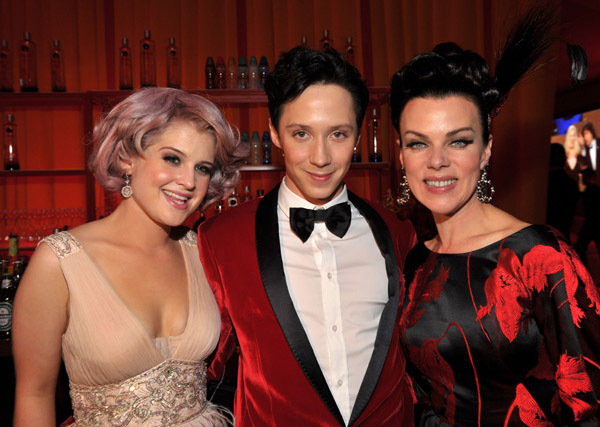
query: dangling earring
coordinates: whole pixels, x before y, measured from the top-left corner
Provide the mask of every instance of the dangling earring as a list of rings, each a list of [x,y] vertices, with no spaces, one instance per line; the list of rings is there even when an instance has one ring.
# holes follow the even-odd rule
[[[405,170],[406,169],[402,168],[402,182],[400,183],[399,190],[399,196],[397,197],[397,201],[401,206],[405,206],[408,202],[410,198],[410,189],[408,184],[406,175]]]
[[[479,201],[483,203],[491,203],[495,190],[492,184],[491,180],[488,176],[488,164],[486,164],[483,169],[480,177],[477,183],[476,190],[476,196]]]
[[[125,179],[125,184],[121,189],[121,193],[124,198],[128,198],[132,196],[133,192],[130,183],[129,175],[125,173],[124,181]]]

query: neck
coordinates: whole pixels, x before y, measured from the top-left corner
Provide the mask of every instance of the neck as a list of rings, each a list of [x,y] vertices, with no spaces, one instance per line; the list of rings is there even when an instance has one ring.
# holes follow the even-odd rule
[[[171,227],[163,224],[159,224],[151,219],[139,206],[133,199],[124,199],[115,210],[115,211],[105,219],[111,223],[109,225],[115,235],[128,242],[127,245],[138,246],[144,248],[154,248],[163,247],[173,242],[170,237],[171,231]]]
[[[433,214],[433,216],[438,234],[430,243],[429,248],[437,252],[456,253],[476,249],[479,243],[478,237],[486,235],[489,229],[489,216],[490,210],[495,209],[492,205],[482,203],[475,199],[471,203],[460,211],[452,215]]]

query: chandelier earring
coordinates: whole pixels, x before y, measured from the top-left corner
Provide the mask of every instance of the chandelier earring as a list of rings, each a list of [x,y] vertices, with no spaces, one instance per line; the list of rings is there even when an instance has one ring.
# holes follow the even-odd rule
[[[132,196],[133,193],[132,188],[130,185],[130,181],[129,176],[128,174],[125,174],[124,179],[124,185],[121,189],[121,194],[124,198],[128,198]]]
[[[482,170],[480,178],[477,182],[476,191],[476,196],[479,201],[483,203],[491,203],[495,190],[489,177],[488,172],[488,164],[486,164]]]
[[[398,196],[397,197],[397,201],[401,206],[405,206],[408,202],[410,198],[410,191],[404,167],[403,169],[402,167],[402,181],[399,186]]]

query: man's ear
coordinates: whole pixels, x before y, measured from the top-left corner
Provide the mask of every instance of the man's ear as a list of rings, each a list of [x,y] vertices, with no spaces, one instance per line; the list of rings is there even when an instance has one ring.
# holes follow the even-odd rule
[[[271,119],[269,117],[269,130],[272,143],[277,147],[281,149],[282,149],[282,147],[277,130],[275,128],[272,123]]]

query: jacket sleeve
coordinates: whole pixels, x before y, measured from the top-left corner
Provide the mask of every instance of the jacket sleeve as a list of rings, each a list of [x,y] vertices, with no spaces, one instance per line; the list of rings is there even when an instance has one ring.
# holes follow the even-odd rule
[[[221,329],[219,341],[212,360],[208,370],[208,380],[219,380],[222,376],[228,360],[234,352],[236,345],[236,338],[235,333],[229,312],[226,294],[223,285],[223,281],[218,261],[206,233],[201,226],[198,232],[198,239],[200,258],[203,265],[208,282],[210,285],[220,311],[221,323]]]

